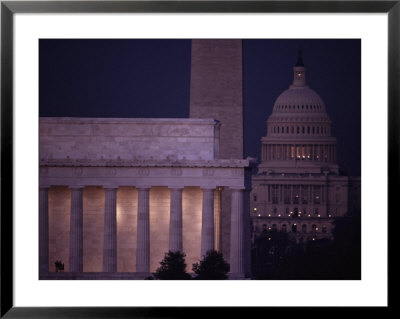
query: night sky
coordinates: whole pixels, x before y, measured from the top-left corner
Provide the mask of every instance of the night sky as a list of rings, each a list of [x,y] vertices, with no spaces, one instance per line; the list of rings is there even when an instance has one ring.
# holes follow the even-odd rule
[[[39,43],[39,116],[44,117],[98,117],[185,118],[189,117],[190,63],[191,40],[59,40],[41,39]],[[291,84],[293,75],[292,68],[296,62],[298,49],[302,48],[304,64],[307,68],[307,84],[320,95],[325,104],[332,123],[332,133],[338,140],[338,158],[340,167],[352,175],[360,175],[361,171],[361,41],[357,39],[353,40],[259,40],[243,40],[244,156],[260,158],[261,137],[266,135],[266,122],[272,111],[274,101]]]

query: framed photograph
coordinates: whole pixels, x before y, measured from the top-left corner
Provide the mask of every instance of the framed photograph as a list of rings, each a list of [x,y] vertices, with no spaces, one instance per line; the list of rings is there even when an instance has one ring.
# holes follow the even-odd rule
[[[398,181],[399,30],[400,4],[394,1],[81,1],[1,1],[1,317],[188,317],[195,306],[198,313],[244,310],[266,312],[318,307],[376,307],[389,311],[389,209]],[[205,268],[212,261],[221,268]]]

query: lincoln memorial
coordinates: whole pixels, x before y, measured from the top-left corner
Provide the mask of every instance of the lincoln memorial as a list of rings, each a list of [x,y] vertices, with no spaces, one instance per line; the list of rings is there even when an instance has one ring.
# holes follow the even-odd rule
[[[126,279],[144,278],[154,272],[168,250],[185,252],[187,265],[199,261],[208,250],[229,251],[224,256],[230,264],[230,278],[243,278],[249,274],[250,229],[249,216],[250,161],[242,159],[219,159],[220,123],[212,119],[138,119],[98,118],[40,118],[40,279],[47,279]],[[221,220],[221,192],[225,189],[231,192],[231,215],[229,220]],[[64,273],[55,273],[55,260],[64,263]]]

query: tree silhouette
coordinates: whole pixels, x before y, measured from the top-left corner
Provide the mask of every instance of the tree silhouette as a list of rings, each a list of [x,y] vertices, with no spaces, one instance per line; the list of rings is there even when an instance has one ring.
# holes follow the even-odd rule
[[[204,280],[222,280],[228,278],[227,274],[230,270],[230,266],[224,259],[222,253],[214,250],[209,250],[200,262],[200,263],[194,263],[192,269],[196,275],[195,279]]]
[[[174,252],[170,251],[164,255],[164,259],[160,262],[160,266],[154,274],[154,278],[162,280],[184,280],[191,279],[191,277],[186,271],[186,265],[185,260],[186,254],[182,252],[178,251]]]
[[[335,227],[333,232],[334,240],[321,239],[307,242],[305,246],[305,250],[299,254],[293,254],[284,260],[284,262],[279,269],[280,274],[278,279],[327,280],[357,280],[361,279],[361,220],[359,216],[347,216],[334,218]]]

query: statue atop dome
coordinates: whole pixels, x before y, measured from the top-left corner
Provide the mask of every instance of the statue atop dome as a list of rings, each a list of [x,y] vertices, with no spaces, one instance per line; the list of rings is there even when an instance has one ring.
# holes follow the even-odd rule
[[[304,67],[304,64],[302,58],[302,51],[300,48],[298,51],[298,58],[297,62],[295,66],[298,67],[298,66],[303,67]]]

